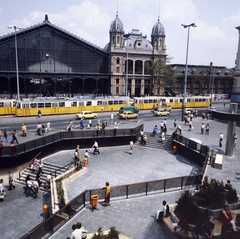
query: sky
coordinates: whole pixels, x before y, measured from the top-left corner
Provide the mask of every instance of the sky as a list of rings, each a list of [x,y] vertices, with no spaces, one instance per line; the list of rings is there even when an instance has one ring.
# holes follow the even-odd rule
[[[238,49],[238,44],[239,34],[236,27],[240,26],[240,0],[130,0],[57,0],[43,0],[39,1],[25,0],[1,0],[0,5],[0,36],[11,33],[13,29],[8,29],[8,26],[16,26],[24,28],[43,22],[46,14],[48,14],[48,18],[51,23],[71,33],[102,48],[109,42],[109,31],[111,23],[115,18],[117,11],[119,17],[123,24],[125,33],[130,33],[133,29],[137,29],[150,40],[152,29],[160,16],[160,21],[164,27],[166,36],[165,42],[168,56],[171,58],[170,64],[186,64],[187,35],[188,31],[180,25],[195,23],[197,27],[191,27],[189,37],[188,65],[204,65],[208,66],[212,61],[214,66],[224,66],[230,68],[235,67],[236,54]]]

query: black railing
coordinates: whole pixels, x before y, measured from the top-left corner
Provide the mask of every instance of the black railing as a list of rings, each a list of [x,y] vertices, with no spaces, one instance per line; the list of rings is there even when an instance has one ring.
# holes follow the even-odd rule
[[[161,193],[169,192],[186,188],[192,187],[198,184],[202,178],[202,174],[197,174],[195,175],[185,176],[172,178],[139,183],[123,185],[119,186],[111,187],[111,199],[112,201],[121,199],[125,199],[150,195]],[[64,224],[69,220],[77,213],[81,211],[86,205],[91,202],[91,196],[98,195],[100,203],[104,202],[105,196],[104,191],[101,187],[100,188],[87,190],[82,193],[76,197],[54,214],[53,214],[48,218],[20,239],[32,239],[45,237],[46,238],[51,235],[55,232]]]

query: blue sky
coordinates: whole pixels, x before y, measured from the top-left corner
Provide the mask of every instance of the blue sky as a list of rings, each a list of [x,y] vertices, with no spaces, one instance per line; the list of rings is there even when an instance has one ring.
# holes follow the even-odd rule
[[[25,0],[0,1],[0,36],[6,35],[12,31],[6,27],[15,25],[23,28],[28,27],[43,21],[45,14],[48,14],[49,20],[54,24],[94,44],[103,48],[109,41],[109,30],[111,22],[115,19],[117,8],[119,17],[123,23],[126,34],[134,29],[139,29],[150,41],[152,28],[157,21],[160,13],[160,21],[163,25],[165,29],[167,54],[172,58],[171,63],[181,64],[185,64],[186,55],[187,33],[187,29],[181,28],[181,23],[186,24],[195,23],[198,27],[190,29],[190,37],[188,63],[198,65],[210,65],[210,61],[216,66],[235,67],[235,63],[238,46],[238,41],[239,35],[235,27],[240,26],[240,0],[160,0],[160,5],[158,0],[117,0],[105,0],[70,0],[66,1],[48,0],[35,1]]]

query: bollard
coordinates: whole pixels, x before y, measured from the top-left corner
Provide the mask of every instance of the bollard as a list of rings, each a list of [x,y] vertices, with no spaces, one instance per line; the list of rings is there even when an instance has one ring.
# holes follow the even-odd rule
[[[177,151],[177,147],[175,146],[173,146],[173,152],[176,153]]]
[[[45,204],[43,208],[44,213],[46,217],[49,215],[49,208],[48,204]]]

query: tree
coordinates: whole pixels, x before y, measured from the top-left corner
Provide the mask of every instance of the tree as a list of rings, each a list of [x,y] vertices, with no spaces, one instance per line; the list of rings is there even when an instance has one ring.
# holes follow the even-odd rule
[[[151,75],[150,86],[150,90],[149,94],[152,94],[155,90],[156,89],[163,87],[164,88],[167,86],[171,88],[169,89],[172,89],[176,80],[177,76],[173,67],[169,65],[166,65],[166,62],[168,62],[172,59],[168,58],[167,59],[164,57],[160,56],[157,58],[152,62],[147,64],[146,69],[147,67],[147,72]]]

